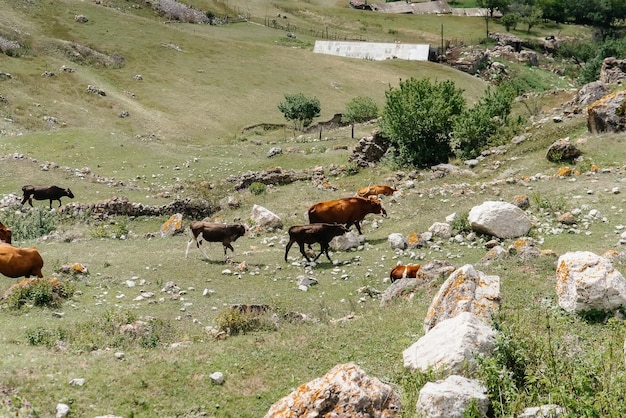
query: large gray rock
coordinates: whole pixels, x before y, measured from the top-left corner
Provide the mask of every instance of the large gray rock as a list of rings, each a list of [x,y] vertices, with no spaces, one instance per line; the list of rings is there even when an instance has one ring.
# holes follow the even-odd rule
[[[360,236],[356,231],[350,231],[342,235],[334,237],[331,241],[329,245],[332,250],[337,251],[347,251],[350,249],[359,247],[363,242],[365,240],[365,236]]]
[[[403,351],[403,363],[406,370],[411,371],[419,370],[425,372],[432,368],[448,374],[461,374],[464,368],[475,369],[476,365],[475,354],[491,355],[494,349],[496,332],[488,325],[470,312],[463,312],[455,317],[443,321],[438,324],[411,346]]]
[[[478,318],[488,323],[495,312],[499,309],[500,301],[500,278],[496,276],[489,276],[482,272],[476,270],[472,265],[467,264],[452,273],[443,284],[429,307],[424,323],[425,333],[442,321],[454,317],[463,312],[471,312]]]
[[[624,103],[626,100],[626,91],[619,91],[605,96],[588,106],[587,111],[587,123],[588,131],[594,134],[607,132],[612,133],[621,132],[626,130],[626,111],[624,108]]]
[[[480,382],[457,375],[452,375],[445,379],[435,382],[429,382],[424,385],[420,391],[416,407],[417,413],[421,416],[429,418],[462,418],[465,412],[474,399],[476,401],[478,409],[484,417],[487,415],[490,405],[490,401],[486,393],[486,389]]]
[[[569,137],[559,139],[550,145],[546,154],[547,159],[552,162],[572,161],[581,155],[580,150],[576,146],[572,144]]]
[[[565,409],[557,405],[553,404],[541,405],[543,406],[525,408],[521,413],[517,415],[517,418],[556,418],[563,417],[567,416]]]
[[[473,231],[501,238],[514,238],[525,235],[530,231],[531,223],[525,212],[518,207],[510,203],[494,201],[487,201],[482,204],[471,209],[468,216],[469,221]]]
[[[598,310],[608,312],[614,311],[621,307],[626,307],[626,281],[620,272],[614,269],[613,264],[608,259],[588,251],[567,252],[558,258],[556,273],[556,290],[559,306],[569,312],[582,312],[592,310]]]
[[[401,398],[390,385],[382,383],[379,379],[370,377],[355,364],[350,363],[337,365],[324,376],[303,384],[273,405],[266,414],[264,418],[321,417],[355,417],[388,418],[400,416]]]
[[[609,84],[616,84],[626,80],[626,60],[621,60],[614,57],[608,57],[603,60],[602,64],[599,78],[601,82]]]
[[[279,229],[283,227],[282,219],[269,210],[261,206],[254,204],[252,210],[251,218],[255,224],[262,228],[267,229]]]

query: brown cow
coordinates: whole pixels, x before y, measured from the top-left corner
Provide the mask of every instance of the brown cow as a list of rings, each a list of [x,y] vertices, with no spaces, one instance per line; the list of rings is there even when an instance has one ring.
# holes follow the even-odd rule
[[[382,205],[381,201],[377,199],[369,199],[358,197],[350,197],[339,199],[320,202],[312,206],[308,210],[309,223],[338,223],[345,224],[348,229],[351,225],[355,225],[359,233],[362,234],[360,223],[368,213],[380,214],[384,217],[388,216]]]
[[[6,243],[0,243],[0,273],[8,277],[12,278],[36,276],[42,278],[42,268],[44,263],[41,256],[35,247],[29,248],[18,248]]]
[[[410,264],[408,265],[398,265],[393,268],[390,273],[390,278],[391,284],[398,280],[405,278],[416,278],[419,271],[422,265],[414,264]]]
[[[12,230],[0,222],[0,242],[5,242],[3,243],[11,244],[12,236]]]
[[[193,221],[190,225],[191,238],[188,243],[185,256],[187,258],[190,247],[195,240],[197,246],[206,258],[209,259],[208,255],[204,251],[200,246],[203,239],[209,242],[221,242],[223,245],[225,259],[227,256],[227,249],[230,249],[234,254],[234,249],[231,244],[246,233],[246,229],[245,226],[237,224],[233,225],[213,223],[202,221]]]
[[[74,196],[70,189],[66,189],[56,186],[38,186],[26,185],[22,187],[23,197],[21,204],[22,206],[27,201],[32,208],[32,199],[39,200],[49,200],[50,209],[52,209],[52,201],[56,199],[59,203],[59,208],[61,205],[61,197],[66,196],[70,198],[74,198]]]
[[[384,185],[376,185],[374,186],[365,187],[358,189],[357,193],[359,197],[367,198],[371,196],[376,197],[380,195],[391,196],[398,190],[390,186]]]
[[[298,243],[301,253],[307,261],[311,261],[307,255],[304,248],[304,244],[308,244],[310,249],[311,244],[320,243],[321,247],[320,253],[312,261],[316,261],[324,252],[328,260],[332,262],[328,254],[329,244],[334,237],[343,235],[349,231],[343,224],[315,223],[307,225],[300,225],[292,226],[288,232],[290,238],[285,250],[285,261],[287,261],[287,256],[290,249],[294,242]]]

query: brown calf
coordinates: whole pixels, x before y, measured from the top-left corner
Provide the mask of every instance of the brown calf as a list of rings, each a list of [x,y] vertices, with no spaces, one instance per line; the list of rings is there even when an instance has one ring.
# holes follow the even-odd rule
[[[390,278],[391,284],[398,280],[405,278],[416,278],[421,266],[416,264],[411,264],[407,265],[398,265],[393,268],[390,273]]]
[[[376,186],[371,186],[358,189],[357,194],[361,197],[367,198],[371,196],[372,197],[376,197],[380,195],[391,196],[398,190],[394,188],[386,185],[374,185]]]
[[[294,242],[298,243],[300,251],[307,261],[311,261],[305,251],[304,246],[306,244],[310,245],[316,243],[320,243],[321,247],[320,253],[312,261],[316,261],[324,252],[328,260],[332,262],[328,253],[330,241],[337,236],[341,236],[349,231],[343,224],[315,223],[307,225],[300,225],[292,226],[289,230],[289,241],[286,247],[285,256],[285,261],[287,261],[287,256],[290,249]]]
[[[246,229],[245,226],[237,224],[233,225],[213,223],[202,221],[193,221],[190,225],[191,238],[188,243],[185,256],[187,258],[190,247],[195,240],[197,246],[206,258],[209,259],[208,255],[204,251],[201,247],[201,244],[203,239],[208,242],[221,242],[223,245],[225,259],[227,256],[227,249],[230,249],[234,254],[234,249],[231,244],[246,233]]]

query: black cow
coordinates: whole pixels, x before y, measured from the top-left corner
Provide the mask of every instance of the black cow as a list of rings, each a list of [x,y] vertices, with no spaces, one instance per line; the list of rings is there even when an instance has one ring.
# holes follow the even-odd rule
[[[22,206],[27,200],[31,207],[33,206],[32,199],[39,200],[50,200],[50,209],[52,209],[52,201],[56,199],[59,203],[59,208],[61,205],[61,197],[66,196],[70,198],[74,198],[73,194],[69,188],[65,189],[57,186],[40,186],[26,185],[22,187],[23,197],[21,204]]]
[[[222,242],[224,249],[224,256],[227,257],[227,249],[230,249],[234,254],[234,249],[231,244],[246,233],[246,229],[244,225],[236,224],[232,225],[224,224],[212,223],[204,221],[193,221],[190,225],[191,237],[188,243],[185,256],[187,258],[189,250],[193,242],[195,241],[197,246],[206,258],[209,259],[208,255],[204,251],[200,246],[203,239],[208,242]]]
[[[287,261],[287,256],[290,249],[294,242],[298,243],[301,254],[305,257],[307,261],[311,261],[305,252],[304,245],[306,244],[310,245],[316,243],[320,243],[321,247],[320,253],[312,261],[316,261],[324,252],[328,260],[332,262],[328,253],[330,241],[336,236],[340,236],[348,232],[348,228],[344,224],[318,223],[292,226],[289,230],[289,241],[286,247],[285,256],[285,261]]]

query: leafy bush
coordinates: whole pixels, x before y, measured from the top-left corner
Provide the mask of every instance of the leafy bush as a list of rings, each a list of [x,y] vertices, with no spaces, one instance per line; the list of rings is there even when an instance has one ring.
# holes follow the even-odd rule
[[[465,159],[475,158],[488,146],[489,140],[498,130],[502,126],[506,125],[515,93],[514,89],[507,84],[501,84],[494,90],[488,88],[485,95],[472,107],[463,111],[454,121],[454,127],[450,144],[458,158]]]
[[[457,215],[452,222],[451,225],[453,232],[457,234],[462,233],[468,233],[472,231],[471,225],[468,219],[469,212],[465,212]]]
[[[13,233],[13,240],[23,240],[34,239],[48,234],[56,229],[58,220],[58,216],[57,212],[37,207],[25,212],[13,211],[9,211],[3,212],[3,223],[11,228]]]
[[[243,312],[234,306],[220,313],[215,319],[215,323],[219,330],[227,333],[230,335],[244,334],[255,331],[273,329],[274,327],[273,323],[264,315],[251,312]]]
[[[307,97],[301,93],[296,93],[298,94],[285,95],[285,100],[278,105],[279,110],[282,112],[286,120],[294,122],[294,129],[298,130],[302,130],[307,127],[312,123],[313,118],[320,116],[321,108],[319,99]]]
[[[266,185],[263,183],[257,182],[253,182],[248,188],[250,192],[254,195],[260,195],[266,192]]]
[[[381,126],[395,152],[394,157],[400,165],[426,167],[448,161],[451,152],[449,137],[453,129],[453,118],[462,113],[465,106],[465,101],[462,95],[462,90],[456,87],[453,81],[432,82],[428,79],[419,80],[412,78],[405,81],[401,81],[398,88],[391,87],[386,93],[386,104],[382,114]]]
[[[342,122],[347,123],[362,123],[374,119],[378,117],[378,107],[372,98],[369,97],[359,96],[352,99],[346,104],[346,108],[342,116]]]
[[[12,286],[6,291],[2,298],[5,305],[11,309],[19,309],[26,304],[30,302],[32,305],[42,307],[57,307],[61,305],[62,301],[73,296],[75,289],[73,283],[52,278],[27,278]]]

